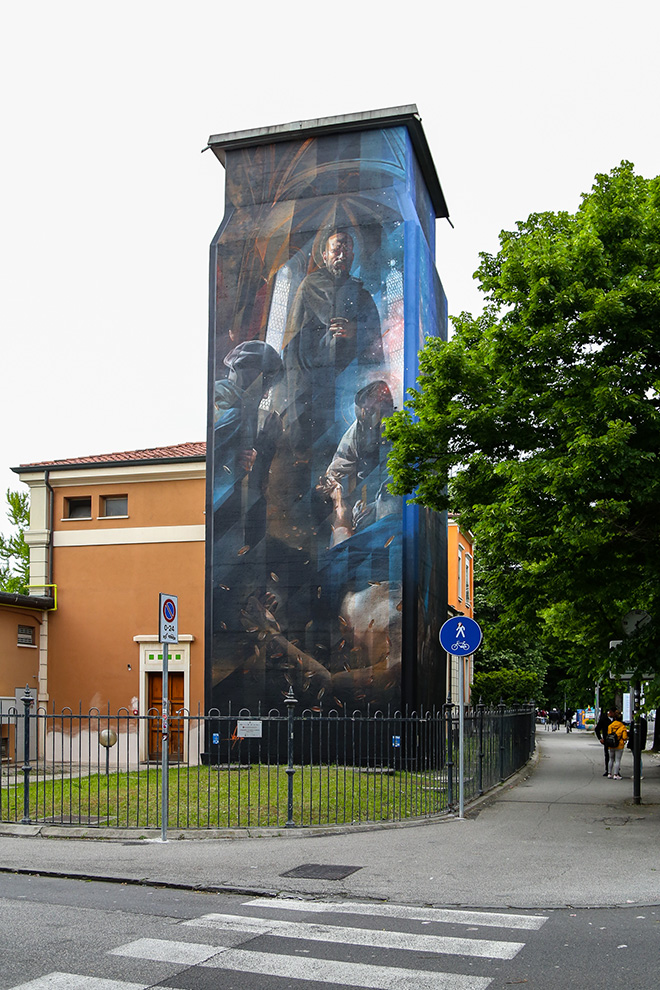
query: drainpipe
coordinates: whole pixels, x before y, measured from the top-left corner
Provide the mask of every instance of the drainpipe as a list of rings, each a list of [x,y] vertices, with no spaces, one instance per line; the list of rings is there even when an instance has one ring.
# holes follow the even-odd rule
[[[49,469],[46,468],[44,478],[46,487],[49,493],[48,510],[48,530],[49,534],[48,549],[48,583],[52,588],[53,582],[53,525],[54,503],[54,492],[49,482]]]

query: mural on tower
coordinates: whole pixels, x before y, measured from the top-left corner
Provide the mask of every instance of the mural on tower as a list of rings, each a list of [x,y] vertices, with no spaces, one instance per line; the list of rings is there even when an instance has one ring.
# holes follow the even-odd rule
[[[345,133],[334,133],[227,150],[226,214],[212,246],[212,327],[209,450],[210,497],[207,674],[207,708],[276,708],[291,685],[299,701],[309,708],[350,710],[402,705],[402,644],[407,635],[422,666],[430,665],[440,648],[425,643],[416,623],[445,609],[446,593],[431,554],[424,550],[421,580],[414,571],[406,584],[404,555],[415,561],[428,526],[419,526],[419,514],[388,492],[387,445],[382,436],[382,420],[402,405],[405,389],[414,383],[417,350],[423,334],[444,332],[444,298],[433,265],[434,214],[404,126]],[[403,618],[407,599],[415,621],[406,633]]]

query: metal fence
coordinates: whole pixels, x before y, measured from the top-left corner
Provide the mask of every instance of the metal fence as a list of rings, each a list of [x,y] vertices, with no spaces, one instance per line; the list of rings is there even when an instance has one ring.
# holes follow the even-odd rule
[[[428,817],[452,811],[458,803],[459,726],[456,705],[423,714],[411,712],[342,713],[335,711],[297,711],[293,693],[285,700],[285,710],[170,714],[166,828],[187,829],[272,828],[382,822]],[[21,704],[0,710],[0,732],[4,743],[0,795],[0,821],[146,830],[163,828],[161,753],[148,749],[163,742],[161,711],[136,716],[126,709],[112,715],[95,709],[85,714],[68,710],[57,713],[36,707],[28,694]],[[536,746],[534,709],[507,710],[503,705],[494,710],[468,709],[464,721],[464,797],[468,802],[510,776],[527,762]]]

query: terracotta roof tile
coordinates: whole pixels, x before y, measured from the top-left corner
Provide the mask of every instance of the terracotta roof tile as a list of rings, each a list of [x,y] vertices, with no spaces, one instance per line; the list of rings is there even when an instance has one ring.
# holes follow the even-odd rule
[[[88,455],[79,457],[37,462],[21,463],[20,468],[52,467],[62,465],[78,465],[120,463],[136,461],[165,460],[175,460],[181,458],[204,458],[206,453],[206,442],[190,442],[168,446],[95,455]]]

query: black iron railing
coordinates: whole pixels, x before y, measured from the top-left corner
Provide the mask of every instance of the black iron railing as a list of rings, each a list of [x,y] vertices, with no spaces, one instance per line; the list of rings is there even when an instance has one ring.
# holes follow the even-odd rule
[[[183,710],[171,713],[169,723],[169,793],[167,827],[181,829],[275,828],[340,825],[425,818],[455,810],[459,799],[459,723],[455,705],[428,712],[377,712],[299,711],[292,692],[285,700],[285,710],[193,713]],[[36,707],[28,693],[20,704],[0,709],[0,731],[4,740],[0,798],[0,821],[144,830],[161,828],[161,770],[162,723],[160,710],[135,716],[131,711],[50,712]],[[471,801],[510,776],[527,762],[535,747],[535,714],[532,708],[487,710],[480,706],[467,711],[464,719],[463,776],[465,801]]]

